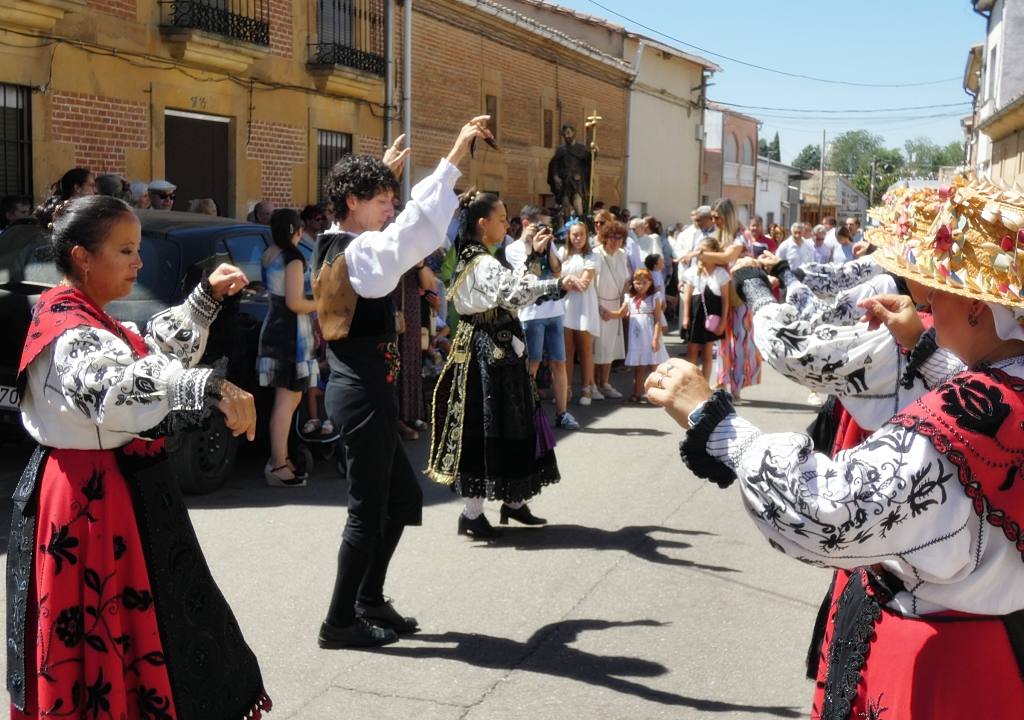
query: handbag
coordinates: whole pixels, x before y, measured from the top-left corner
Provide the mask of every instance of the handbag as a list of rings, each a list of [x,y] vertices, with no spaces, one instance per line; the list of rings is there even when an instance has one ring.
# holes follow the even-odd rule
[[[708,314],[703,291],[702,291],[700,295],[702,307],[703,307],[705,315],[704,325],[705,329],[713,334],[718,335],[718,330],[721,325],[722,317],[717,314]]]

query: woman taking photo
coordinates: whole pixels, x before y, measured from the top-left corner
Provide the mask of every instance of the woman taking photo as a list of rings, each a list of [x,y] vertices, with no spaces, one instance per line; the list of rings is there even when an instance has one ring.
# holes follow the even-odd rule
[[[264,469],[265,482],[270,486],[283,487],[305,486],[306,468],[298,469],[288,457],[288,439],[295,412],[305,392],[317,384],[319,372],[312,316],[316,309],[315,301],[306,297],[304,293],[306,262],[298,246],[302,231],[299,213],[290,209],[277,209],[271,216],[270,225],[274,243],[264,253],[262,259],[262,277],[270,298],[270,306],[261,329],[256,367],[261,387],[275,387],[274,403],[270,419],[270,434],[271,456]]]
[[[713,392],[691,365],[678,361],[664,363],[647,381],[649,396],[688,430],[681,452],[692,471],[724,487],[737,480],[747,512],[775,549],[804,561],[840,569],[819,626],[820,653],[811,655],[819,674],[812,718],[962,718],[1024,716],[1021,615],[1024,611],[1024,485],[1020,484],[1024,441],[1019,425],[1024,413],[1024,302],[1020,293],[1024,270],[1014,246],[1024,238],[1019,229],[1024,206],[986,183],[960,180],[930,226],[896,221],[869,232],[878,263],[907,280],[916,296],[923,290],[931,307],[937,343],[955,353],[968,367],[901,410],[864,442],[831,458],[812,452],[810,437],[796,433],[766,433],[737,416],[725,391]],[[872,322],[885,325],[902,348],[913,348],[925,332],[913,300],[906,296],[884,295],[861,301]],[[910,357],[905,380],[921,370],[920,361]]]
[[[572,383],[573,356],[578,352],[582,384],[582,391],[579,403],[584,406],[590,405],[592,400],[605,399],[594,383],[594,363],[593,358],[594,340],[600,331],[596,281],[596,261],[588,241],[587,228],[582,222],[575,222],[570,226],[566,246],[559,252],[562,263],[562,275],[575,278],[580,291],[568,293],[563,301],[565,308],[564,331],[569,387]]]
[[[603,217],[599,212],[595,223],[603,221],[598,227],[598,244],[594,251],[597,274],[596,286],[599,309],[609,312],[608,319],[601,318],[594,351],[595,383],[600,394],[605,398],[619,399],[623,396],[610,384],[611,366],[613,361],[626,358],[623,320],[611,316],[621,307],[623,296],[627,291],[632,279],[624,247],[627,231],[625,224],[611,218],[610,213]]]
[[[530,375],[523,329],[516,310],[549,295],[557,297],[561,290],[577,287],[573,278],[540,280],[523,268],[514,271],[504,266],[493,255],[504,239],[508,226],[505,205],[493,194],[470,192],[461,198],[456,245],[458,257],[449,294],[461,318],[448,360],[435,387],[431,445],[427,473],[432,480],[447,485],[467,500],[458,522],[458,532],[482,540],[501,536],[482,513],[485,499],[501,500],[500,521],[505,525],[510,518],[526,525],[544,525],[547,521],[534,515],[526,503],[546,485],[557,483],[560,478],[553,449],[554,443]],[[535,254],[543,253],[552,236],[549,228],[534,224],[524,230],[524,238]]]
[[[255,410],[252,397],[207,369],[197,367],[222,298],[237,293],[248,282],[239,269],[222,264],[190,294],[186,302],[155,315],[144,337],[106,314],[104,307],[130,294],[141,266],[139,222],[127,204],[110,196],[79,198],[56,209],[52,238],[55,263],[64,276],[62,284],[41,294],[18,369],[23,424],[38,445],[16,489],[7,570],[8,683],[14,720],[45,717],[222,720],[253,719],[269,708],[258,665],[204,560],[176,480],[167,463],[163,437],[172,430],[199,424],[215,408],[235,435],[255,436]]]

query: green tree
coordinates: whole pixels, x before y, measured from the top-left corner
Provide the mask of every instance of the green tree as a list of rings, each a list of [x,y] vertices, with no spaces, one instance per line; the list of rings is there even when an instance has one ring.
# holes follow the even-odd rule
[[[935,177],[939,168],[946,166],[954,166],[962,164],[964,151],[962,143],[958,141],[954,141],[944,146],[940,146],[928,138],[920,137],[904,142],[904,149],[907,159],[906,171],[916,176]]]
[[[770,159],[781,162],[781,156],[779,134],[776,132],[772,141],[768,145],[768,152],[767,154]]]
[[[855,177],[859,174],[869,173],[872,159],[884,148],[884,138],[864,130],[853,130],[839,135],[832,141],[828,158],[828,168],[847,176]]]
[[[793,161],[792,166],[802,170],[816,170],[820,168],[821,160],[821,153],[819,145],[809,144],[803,148]]]
[[[759,137],[758,142],[758,155],[765,157],[770,157],[769,143],[763,137]]]

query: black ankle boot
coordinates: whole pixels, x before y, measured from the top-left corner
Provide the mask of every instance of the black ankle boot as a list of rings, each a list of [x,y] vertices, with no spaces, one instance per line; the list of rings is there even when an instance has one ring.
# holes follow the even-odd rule
[[[533,515],[528,506],[524,505],[518,508],[513,508],[503,503],[500,509],[500,524],[507,525],[510,518],[515,520],[524,525],[533,526],[537,526],[546,525],[548,521],[546,519]]]
[[[471,520],[464,515],[460,513],[458,524],[458,534],[471,536],[477,539],[494,539],[502,536],[502,531],[494,528],[487,519],[485,514],[481,514],[476,518]]]
[[[352,624],[341,628],[326,621],[322,623],[318,637],[318,646],[324,649],[367,648],[378,647],[396,642],[399,636],[393,629],[378,626],[361,617],[356,617]]]

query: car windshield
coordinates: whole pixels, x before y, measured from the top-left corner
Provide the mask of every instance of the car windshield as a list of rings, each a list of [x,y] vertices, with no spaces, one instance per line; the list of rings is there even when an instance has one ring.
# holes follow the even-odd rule
[[[140,248],[143,264],[132,292],[125,300],[157,300],[168,303],[173,294],[179,271],[179,252],[177,247],[162,237],[144,234]],[[62,276],[55,266],[48,236],[42,236],[32,245],[25,248],[22,252],[15,275],[11,280],[44,287],[53,287],[60,283]]]

